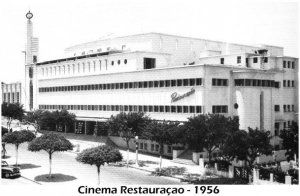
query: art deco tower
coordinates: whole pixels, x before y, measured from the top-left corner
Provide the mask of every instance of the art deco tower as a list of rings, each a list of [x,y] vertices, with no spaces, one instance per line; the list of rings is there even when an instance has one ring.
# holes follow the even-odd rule
[[[38,60],[38,54],[39,42],[38,38],[33,37],[33,25],[31,19],[33,18],[33,14],[29,11],[26,15],[27,21],[27,34],[26,51],[26,55],[25,76],[25,94],[25,98],[24,102],[25,110],[30,110],[34,109],[34,106],[36,102],[36,98],[35,94],[36,94],[35,90],[36,82],[36,64]]]

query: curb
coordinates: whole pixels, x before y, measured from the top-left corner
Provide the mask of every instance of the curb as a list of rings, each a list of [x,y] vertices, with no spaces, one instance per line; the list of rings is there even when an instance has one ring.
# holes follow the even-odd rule
[[[37,184],[42,185],[42,184],[34,180],[32,180],[24,176],[20,176],[23,178],[29,181],[33,182]]]
[[[185,180],[183,178],[172,176],[166,176],[160,175],[162,176],[156,176],[158,177],[171,178],[179,180]],[[134,167],[129,165],[128,167],[143,171],[150,173],[151,173],[153,172],[142,168],[140,168]]]

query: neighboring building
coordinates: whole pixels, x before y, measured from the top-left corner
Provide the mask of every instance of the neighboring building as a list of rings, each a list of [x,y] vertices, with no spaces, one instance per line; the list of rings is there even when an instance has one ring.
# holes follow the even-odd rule
[[[12,83],[7,84],[2,82],[1,84],[2,90],[2,102],[13,103],[21,103],[22,87],[20,82]]]
[[[61,59],[54,59],[50,61],[38,62],[36,55],[27,56],[26,73],[26,81],[30,81],[24,86],[30,99],[26,104],[26,108],[33,109],[55,110],[66,109],[76,114],[78,121],[73,130],[79,133],[93,134],[94,126],[98,121],[102,121],[120,112],[139,111],[146,112],[151,118],[159,120],[186,121],[188,117],[199,114],[208,113],[219,113],[228,116],[239,116],[241,129],[247,129],[247,127],[258,127],[262,129],[270,130],[275,139],[271,141],[274,145],[278,145],[277,137],[280,130],[290,125],[292,121],[297,121],[298,105],[298,58],[284,56],[282,47],[266,45],[252,46],[156,33],[148,33],[101,40],[76,45],[66,49],[66,57]],[[28,37],[32,37],[32,24],[29,18],[28,21]],[[28,38],[29,42],[33,40]]]

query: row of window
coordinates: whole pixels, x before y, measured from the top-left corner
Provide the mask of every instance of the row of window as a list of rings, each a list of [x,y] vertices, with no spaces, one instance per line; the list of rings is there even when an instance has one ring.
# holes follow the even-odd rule
[[[173,106],[153,105],[39,105],[39,109],[56,110],[60,110],[64,109],[69,110],[81,110],[102,111],[116,111],[135,112],[155,112],[176,113],[202,113],[202,107],[204,106]],[[218,111],[220,110],[215,110]]]
[[[279,122],[275,122],[274,124],[275,132],[275,136],[279,136],[280,132],[280,123]],[[293,121],[285,121],[287,122],[283,122],[283,129],[291,128],[289,127],[292,125]]]
[[[283,111],[286,112],[294,112],[295,110],[295,106],[293,105],[283,105]],[[280,110],[280,105],[274,105],[274,110],[275,112],[279,112]]]
[[[3,93],[3,102],[12,103],[20,103],[20,93],[18,92],[13,92],[11,93]]]
[[[228,79],[219,79],[213,78],[212,81],[212,86],[228,86]]]
[[[283,80],[283,87],[295,87],[295,81],[293,80]]]
[[[132,82],[118,83],[96,84],[83,85],[69,86],[46,87],[39,88],[39,92],[48,92],[67,91],[76,91],[97,90],[103,90],[118,89],[122,89],[143,88],[150,88],[165,87],[169,87],[190,86],[201,86],[202,84],[202,79],[200,78],[192,78],[188,79],[167,80],[153,81],[148,81]]]
[[[148,151],[148,144],[146,143],[140,142],[138,147],[140,151],[141,150],[144,150]],[[151,144],[151,151],[154,152],[158,152],[160,147],[158,144]],[[172,153],[172,146],[167,146],[167,151],[163,153],[170,153],[168,154]]]
[[[280,82],[272,80],[266,80],[250,79],[235,79],[234,82],[235,82],[235,86],[252,86],[267,87],[271,87],[280,88]]]
[[[217,106],[212,106],[212,113],[228,113],[228,106],[226,105],[215,105]]]
[[[102,61],[100,60],[84,63],[85,62],[70,65],[65,65],[46,68],[42,68],[42,74],[43,76],[47,75],[46,76],[50,75],[50,76],[54,75],[58,75],[75,74],[76,71],[78,73],[83,72],[81,73],[90,72],[94,72],[98,69],[101,71],[105,65],[105,70],[107,70],[108,62],[108,60],[106,59]],[[116,64],[120,65],[123,61],[124,64],[127,64],[127,59],[123,59],[125,60],[118,60],[117,59]],[[115,62],[116,61],[110,61],[111,66],[114,66]],[[97,63],[98,64],[98,68],[95,67],[97,67]],[[105,61],[104,62],[104,63],[101,62]]]
[[[237,56],[237,64],[240,64],[241,62],[241,56]],[[268,57],[263,57],[262,61],[265,63],[268,63]],[[258,57],[254,57],[253,59],[253,63],[258,63]],[[224,64],[225,63],[225,59],[224,58],[220,58],[220,64]],[[248,58],[246,58],[246,63],[248,63]]]
[[[295,62],[293,61],[287,61],[283,60],[283,68],[288,68],[295,69]]]

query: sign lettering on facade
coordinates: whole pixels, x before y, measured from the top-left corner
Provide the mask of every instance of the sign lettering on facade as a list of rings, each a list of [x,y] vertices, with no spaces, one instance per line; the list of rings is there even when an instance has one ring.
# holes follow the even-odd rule
[[[171,96],[171,102],[175,102],[191,95],[195,93],[195,89],[194,88],[190,88],[192,89],[186,93],[182,95],[180,95],[176,92],[172,93]]]

